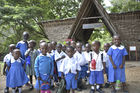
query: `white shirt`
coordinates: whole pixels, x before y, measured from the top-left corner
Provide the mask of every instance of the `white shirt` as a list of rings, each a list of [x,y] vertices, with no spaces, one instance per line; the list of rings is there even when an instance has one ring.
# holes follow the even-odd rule
[[[21,59],[19,57],[16,61],[14,58],[15,57],[12,57],[10,62],[12,63],[17,62],[21,63]]]
[[[83,52],[80,54],[77,50],[76,53],[75,52],[74,57],[77,61],[80,66],[82,66],[88,63],[86,60],[86,59]]]
[[[91,61],[91,53],[93,52],[88,52],[87,51],[83,52],[83,53],[87,62]]]
[[[55,61],[63,56],[67,57],[66,56],[66,54],[62,51],[61,51],[60,55],[56,49],[55,54]],[[59,73],[60,71],[60,67],[63,60],[62,58],[61,60],[60,60],[55,63],[57,63],[57,67]]]
[[[101,58],[101,56],[102,52],[99,52],[99,54],[96,54],[93,50],[92,55],[92,59],[95,59],[96,63],[96,69],[94,70],[95,69],[91,69],[91,63],[90,66],[90,70],[93,71],[102,71],[103,69],[103,64]]]
[[[68,74],[69,72],[70,71],[72,72],[70,73],[77,74],[77,70],[80,71],[81,69],[80,65],[78,64],[76,59],[74,57],[70,58],[68,56],[65,58],[64,59],[61,65],[60,71],[64,73],[64,74]]]
[[[11,52],[5,56],[3,60],[3,62],[7,62],[11,60],[12,56],[13,57]]]
[[[107,63],[106,64],[106,67],[110,66],[109,65],[109,55],[107,55],[107,52],[103,51],[103,62]]]

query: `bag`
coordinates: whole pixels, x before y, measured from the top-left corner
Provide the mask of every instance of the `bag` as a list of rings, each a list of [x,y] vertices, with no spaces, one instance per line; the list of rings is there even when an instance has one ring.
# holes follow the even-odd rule
[[[66,83],[64,79],[61,79],[60,83],[56,92],[57,93],[67,93],[66,88]]]

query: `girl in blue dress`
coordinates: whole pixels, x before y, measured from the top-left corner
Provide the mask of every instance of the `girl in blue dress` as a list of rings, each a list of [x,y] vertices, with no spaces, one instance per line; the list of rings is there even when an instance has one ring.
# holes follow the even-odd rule
[[[21,87],[29,81],[29,80],[24,70],[24,67],[22,66],[25,66],[25,61],[24,60],[20,58],[20,50],[19,49],[15,49],[13,52],[13,56],[9,62],[7,62],[9,69],[9,73],[7,75],[7,81],[6,79],[7,85],[6,83],[7,87],[11,87],[12,88],[12,92],[15,93],[15,88],[18,87],[19,93],[21,93]]]
[[[128,54],[124,46],[121,45],[121,41],[120,36],[116,35],[112,38],[114,39],[114,45],[112,45],[109,49],[107,53],[109,56],[110,61],[109,64],[109,74],[108,79],[110,83],[111,81],[113,88],[111,92],[112,93],[116,93],[115,87],[115,83],[117,80],[121,80],[119,81],[122,82],[123,90],[123,92],[128,93],[125,82],[126,82],[125,75],[125,56],[128,55]]]

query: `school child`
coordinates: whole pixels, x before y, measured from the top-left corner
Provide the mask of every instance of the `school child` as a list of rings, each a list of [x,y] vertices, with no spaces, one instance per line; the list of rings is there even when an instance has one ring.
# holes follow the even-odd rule
[[[38,53],[39,56],[41,53],[40,47],[41,43],[46,42],[45,40],[40,40],[39,45],[39,49],[37,49]]]
[[[115,84],[115,83],[118,79],[121,83],[122,81],[122,88],[124,93],[128,93],[127,86],[126,88],[126,84],[125,81],[126,83],[125,74],[125,56],[128,55],[128,54],[124,46],[121,45],[121,40],[119,35],[116,35],[113,37],[114,45],[112,45],[109,49],[107,53],[109,56],[110,61],[109,64],[109,79],[108,79],[111,83],[113,87],[111,93],[116,93]]]
[[[92,56],[92,60],[90,64],[90,75],[89,82],[91,86],[91,90],[90,93],[95,93],[95,90],[99,92],[100,93],[105,93],[101,90],[100,85],[103,84],[104,84],[104,80],[103,69],[103,64],[101,58],[102,51],[101,53],[100,48],[101,45],[99,41],[95,41],[93,42],[92,43],[92,50],[93,48]],[[96,87],[95,85],[96,83]]]
[[[85,51],[83,53],[87,62],[89,62],[85,65],[87,65],[87,70],[86,70],[87,72],[89,68],[88,68],[91,61],[91,52],[92,54],[91,50],[91,46],[88,42],[85,46]],[[88,74],[90,73],[87,73],[86,78],[85,78],[87,82],[86,83],[88,86],[89,82],[89,75]]]
[[[53,41],[51,42],[52,48],[52,53],[54,53],[55,54],[57,42]]]
[[[50,77],[51,78],[52,78],[53,72],[54,71],[53,64],[51,63],[53,63],[51,58],[47,56],[47,44],[48,43],[45,42],[41,43],[40,47],[41,51],[41,54],[38,56],[37,57],[35,61],[35,65],[34,66],[37,79],[35,86],[35,87],[39,93],[40,89],[42,92],[49,90]],[[48,85],[49,86],[46,86],[42,88],[42,86],[44,83]]]
[[[71,42],[70,41],[66,41],[66,46],[70,46],[71,44]]]
[[[62,62],[66,55],[62,50],[62,44],[57,44],[55,54],[55,61],[57,65],[58,77],[59,82],[61,78],[61,76],[60,67],[62,63]]]
[[[104,46],[104,50],[102,54],[102,59],[105,71],[107,79],[107,82],[105,84],[105,88],[107,88],[111,85],[110,84],[108,80],[108,73],[109,75],[108,70],[109,60],[109,56],[107,54],[108,49],[110,48],[110,44],[109,43],[105,43]]]
[[[19,93],[21,93],[21,87],[29,81],[29,80],[24,70],[25,68],[25,62],[20,56],[20,50],[18,49],[14,49],[13,52],[13,56],[9,62],[7,62],[9,69],[9,71],[7,75],[7,81],[6,79],[7,85],[6,83],[7,87],[11,87],[12,89],[12,93],[15,93],[15,88],[18,87],[18,89]]]
[[[9,53],[5,56],[3,60],[4,64],[3,71],[3,75],[6,75],[7,77],[8,72],[8,68],[6,63],[10,61],[13,56],[12,55],[13,50],[16,48],[15,44],[10,44],[9,47]],[[5,91],[4,89],[4,93],[9,93],[9,87],[6,86]]]
[[[87,69],[88,71],[86,63],[87,64],[88,63],[85,58],[84,53],[82,51],[82,45],[79,41],[76,45],[76,50],[77,50],[75,54],[74,55],[74,56],[76,59],[81,68],[81,71],[79,71],[78,80],[78,86],[77,90],[80,91],[81,91],[82,87],[83,87],[82,84],[82,79],[84,79],[85,78],[87,74]]]
[[[62,62],[61,66],[60,71],[63,72],[62,77],[64,77],[65,75],[66,87],[67,93],[70,93],[70,89],[72,88],[72,93],[75,93],[75,89],[77,88],[77,84],[78,72],[79,70],[80,72],[81,68],[76,59],[73,57],[74,53],[74,48],[72,46],[68,46],[66,49],[67,56],[66,56]]]
[[[29,33],[27,32],[23,32],[23,40],[18,42],[16,46],[16,48],[20,49],[21,57],[22,58],[25,60],[25,53],[28,48],[28,44],[27,40],[29,39]]]
[[[38,54],[37,50],[35,49],[34,49],[36,45],[36,44],[35,40],[30,40],[29,43],[29,47],[27,51],[25,52],[26,62],[26,74],[29,75],[30,79],[30,89],[33,89],[33,76],[35,76],[34,65],[35,64],[35,60]],[[37,77],[35,77],[35,78],[36,78]]]

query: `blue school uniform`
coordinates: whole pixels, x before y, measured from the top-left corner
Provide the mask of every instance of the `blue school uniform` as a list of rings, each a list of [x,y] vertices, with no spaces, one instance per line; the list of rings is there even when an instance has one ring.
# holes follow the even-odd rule
[[[23,41],[19,41],[16,46],[16,48],[20,49],[21,56],[25,61],[25,53],[28,48],[28,44],[27,43]]]
[[[69,90],[72,88],[72,89],[76,89],[77,87],[77,79],[76,81],[75,77],[77,73],[76,71],[78,70],[79,72],[81,69],[81,68],[77,61],[74,57],[70,58],[68,56],[65,58],[64,59],[62,62],[60,69],[60,71],[64,73],[65,75],[66,85],[66,89]]]
[[[123,57],[127,55],[128,55],[128,54],[125,48],[124,47],[124,46],[117,47],[114,45],[112,45],[109,49],[107,53],[110,57],[111,56],[114,63],[117,67],[117,69],[114,69],[110,61],[109,64],[109,82],[115,82],[116,80],[120,80],[121,82],[125,82],[126,81],[125,78],[125,64],[121,70],[119,66],[122,64],[123,60]]]
[[[51,58],[47,56],[41,54],[36,58],[35,63],[35,65],[34,65],[37,78],[40,77],[42,78],[40,79],[43,79],[38,81],[37,79],[35,86],[36,89],[39,90],[39,83],[40,85],[44,82],[42,81],[49,82],[50,82],[50,78],[49,78],[51,74],[52,77],[54,69],[53,64],[53,62]]]
[[[6,79],[7,84],[5,84],[9,87],[13,88],[17,87],[22,86],[28,82],[29,80],[24,70],[23,65],[25,61],[21,58],[20,58],[16,60],[13,58],[7,63],[10,68],[9,73],[7,75],[7,81]]]
[[[93,51],[92,53],[92,57],[96,62],[96,69],[92,69],[92,65],[90,63],[90,72],[89,83],[92,85],[96,84],[94,83],[99,84],[104,84],[104,80],[103,71],[103,64],[101,58],[101,54],[103,53],[99,52],[99,54],[98,54]]]

